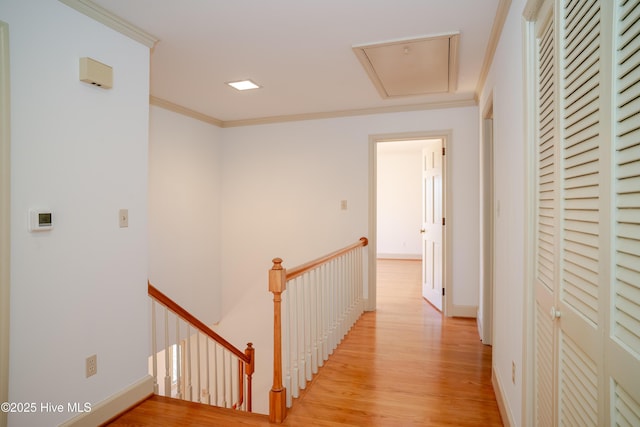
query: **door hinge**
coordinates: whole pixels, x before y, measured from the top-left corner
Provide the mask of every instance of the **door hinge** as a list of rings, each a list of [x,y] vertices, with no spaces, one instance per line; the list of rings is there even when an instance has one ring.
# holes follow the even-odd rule
[[[445,156],[445,151],[446,153],[445,147],[442,147],[442,155]]]
[[[442,296],[445,296],[445,288],[442,288]]]
[[[446,225],[445,222],[446,222],[444,216],[442,220],[442,225],[445,226]]]

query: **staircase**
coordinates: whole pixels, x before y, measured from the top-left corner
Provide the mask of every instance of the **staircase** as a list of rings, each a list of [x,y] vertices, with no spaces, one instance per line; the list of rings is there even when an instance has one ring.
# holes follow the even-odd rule
[[[114,427],[148,426],[152,427],[165,426],[235,426],[239,425],[246,426],[271,426],[267,415],[258,414],[206,405],[157,395],[153,395],[106,425]]]
[[[152,354],[149,361],[151,373],[154,379],[154,394],[199,403],[251,412],[252,408],[252,376],[254,372],[254,350],[251,343],[247,343],[247,348],[242,352],[148,282],[148,293],[151,299],[151,338]]]
[[[287,271],[279,258],[274,259],[274,266],[269,272],[269,290],[274,296],[274,361],[273,386],[269,394],[269,416],[252,414],[252,378],[255,367],[255,350],[250,342],[243,352],[231,344],[150,283],[147,288],[151,303],[152,353],[149,359],[149,370],[154,380],[154,394],[108,425],[145,425],[153,419],[153,425],[236,425],[271,425],[270,422],[283,423],[286,412],[318,371],[363,312],[364,266],[363,248],[369,243],[363,236],[358,242]]]

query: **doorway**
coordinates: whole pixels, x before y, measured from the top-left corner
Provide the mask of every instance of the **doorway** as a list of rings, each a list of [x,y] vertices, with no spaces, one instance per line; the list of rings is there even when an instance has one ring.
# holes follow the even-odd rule
[[[444,154],[450,138],[450,131],[440,131],[370,136],[370,142],[369,271],[368,310],[375,310],[376,282],[376,263],[378,258],[417,260],[422,262],[423,297],[446,315],[451,315],[451,300],[445,295],[452,291],[447,280],[449,276],[447,258],[450,228],[444,226],[447,209],[446,174],[449,160]],[[425,187],[425,148],[433,146],[438,145],[437,151],[441,166],[438,180],[441,190],[435,192],[436,203],[429,206],[425,212],[425,202],[429,195],[434,196],[432,179]],[[426,233],[425,218],[438,224]],[[440,237],[434,246],[433,236],[440,232]],[[431,291],[427,297],[426,289]]]

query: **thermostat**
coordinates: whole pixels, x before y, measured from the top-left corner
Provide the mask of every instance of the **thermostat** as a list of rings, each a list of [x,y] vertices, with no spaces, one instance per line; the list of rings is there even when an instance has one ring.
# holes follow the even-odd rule
[[[33,209],[29,211],[29,231],[33,232],[38,231],[47,231],[53,228],[52,218],[52,214],[51,210],[39,210]]]

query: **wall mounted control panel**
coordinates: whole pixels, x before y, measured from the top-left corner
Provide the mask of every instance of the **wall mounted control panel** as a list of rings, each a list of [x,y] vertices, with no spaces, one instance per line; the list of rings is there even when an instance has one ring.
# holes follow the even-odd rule
[[[47,231],[53,229],[53,218],[51,210],[43,209],[31,209],[29,212],[29,231],[33,232],[40,231]]]

